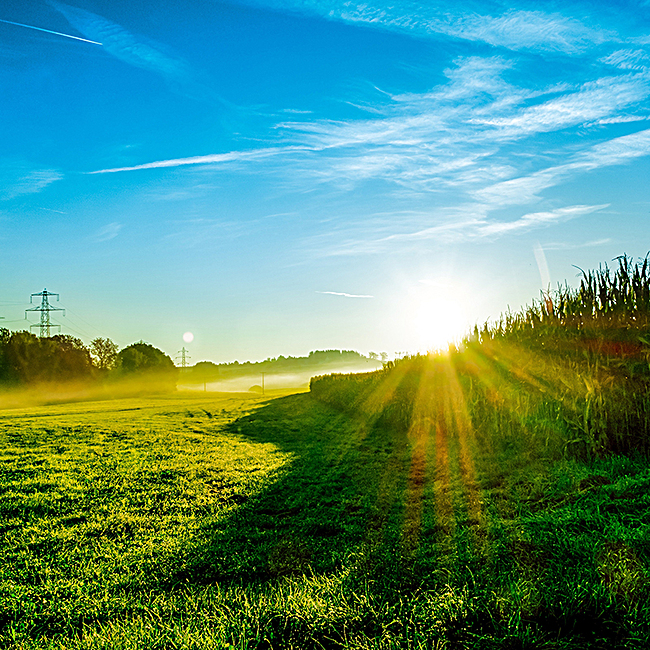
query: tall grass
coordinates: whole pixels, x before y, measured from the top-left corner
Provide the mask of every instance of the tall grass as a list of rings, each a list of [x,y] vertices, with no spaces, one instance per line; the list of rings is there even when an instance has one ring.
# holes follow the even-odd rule
[[[385,366],[383,370],[365,375],[317,377],[312,380],[311,391],[316,398],[342,409],[373,415],[388,424],[408,429],[422,414],[417,412],[417,394],[426,385],[425,374],[441,364],[449,366],[462,389],[464,406],[480,440],[487,446],[527,443],[544,455],[595,458],[611,453],[650,452],[650,257],[635,261],[625,255],[616,258],[617,266],[613,271],[605,264],[595,271],[584,271],[578,288],[561,285],[516,313],[506,312],[495,322],[477,326],[459,347],[451,347],[448,354],[409,357]],[[446,389],[437,384],[441,400]]]
[[[482,329],[475,328],[472,338],[481,340],[500,338],[529,342],[537,338],[551,344],[553,337],[575,337],[577,333],[596,336],[600,340],[615,339],[621,341],[641,342],[638,333],[650,329],[650,254],[636,262],[625,254],[615,259],[618,265],[613,271],[607,264],[603,264],[596,270],[582,271],[579,288],[570,287],[567,283],[558,286],[556,290],[543,292],[540,299],[516,313],[507,312],[500,317],[496,323],[485,323]],[[624,336],[625,331],[631,336]]]

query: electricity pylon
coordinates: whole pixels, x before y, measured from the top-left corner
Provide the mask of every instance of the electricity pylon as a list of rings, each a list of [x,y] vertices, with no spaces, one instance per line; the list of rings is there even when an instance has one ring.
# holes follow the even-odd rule
[[[50,312],[55,311],[61,311],[65,312],[65,309],[51,306],[49,302],[49,296],[56,296],[56,300],[59,301],[59,294],[52,293],[44,289],[43,292],[31,294],[30,303],[33,303],[33,296],[41,296],[41,303],[39,306],[25,310],[26,318],[27,318],[27,311],[35,311],[41,313],[40,319],[40,323],[30,325],[30,329],[33,327],[40,327],[39,337],[49,337],[51,327],[58,327],[60,330],[60,325],[50,323]]]
[[[187,361],[191,358],[188,354],[187,355],[188,351],[183,347],[181,351],[177,352],[180,356],[181,360],[181,368],[186,368],[187,366]],[[180,358],[177,355],[176,359]]]

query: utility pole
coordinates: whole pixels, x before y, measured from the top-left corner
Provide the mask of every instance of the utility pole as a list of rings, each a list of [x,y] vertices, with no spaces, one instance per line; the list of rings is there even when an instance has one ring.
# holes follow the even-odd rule
[[[264,387],[264,377],[266,373],[265,372],[261,372],[262,380],[262,395],[266,394],[264,392],[265,385]]]
[[[52,293],[44,289],[43,292],[31,294],[30,301],[33,305],[33,297],[37,296],[41,296],[41,302],[39,306],[25,310],[25,316],[27,319],[27,312],[30,311],[41,312],[40,323],[30,325],[30,329],[33,327],[40,327],[39,337],[49,337],[51,327],[58,327],[60,330],[60,325],[51,323],[50,318],[50,312],[55,311],[66,311],[62,308],[57,308],[50,305],[49,300],[49,296],[56,296],[56,300],[59,301],[59,294]]]
[[[177,352],[180,356],[181,360],[181,368],[185,369],[186,367],[187,369],[187,362],[191,357],[186,353],[190,352],[183,347],[181,351]],[[180,358],[177,355],[176,359]]]

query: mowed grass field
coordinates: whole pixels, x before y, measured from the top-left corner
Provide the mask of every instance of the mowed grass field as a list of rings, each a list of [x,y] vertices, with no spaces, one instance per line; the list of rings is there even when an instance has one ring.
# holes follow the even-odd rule
[[[548,648],[650,648],[650,470],[645,457],[615,456],[589,462],[551,461],[527,453],[526,444],[490,454],[479,450],[473,437],[451,426],[415,436],[326,406],[307,394],[271,395],[178,393],[171,395],[47,405],[0,411],[0,647],[15,648]]]

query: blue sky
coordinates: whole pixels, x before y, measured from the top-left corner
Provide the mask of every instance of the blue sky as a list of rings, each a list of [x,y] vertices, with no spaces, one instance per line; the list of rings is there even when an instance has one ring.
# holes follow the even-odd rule
[[[190,1],[7,0],[0,9],[0,314],[11,329],[23,329],[30,295],[45,288],[60,294],[66,316],[53,315],[64,331],[86,340],[106,335],[122,346],[144,338],[174,357],[184,344],[194,360],[253,360],[330,348],[397,353],[431,348],[479,323],[538,298],[541,287],[577,281],[574,265],[590,269],[621,254],[644,257],[650,248],[650,1],[542,3],[294,0]],[[181,337],[189,330],[195,337],[189,345]]]

